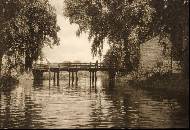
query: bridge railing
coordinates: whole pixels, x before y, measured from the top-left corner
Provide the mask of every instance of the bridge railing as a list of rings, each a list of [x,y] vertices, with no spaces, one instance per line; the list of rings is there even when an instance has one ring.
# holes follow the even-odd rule
[[[37,64],[33,65],[33,68],[36,69],[45,69],[49,68],[49,65],[47,64]]]
[[[92,63],[59,63],[59,66],[62,67],[76,68],[99,68],[100,66],[100,64]]]
[[[51,63],[49,64],[36,64],[32,67],[35,69],[41,69],[56,68],[85,68],[83,69],[88,68],[95,68],[104,69],[111,68],[109,69],[114,68],[116,67],[114,66],[109,65],[105,65],[102,63]]]

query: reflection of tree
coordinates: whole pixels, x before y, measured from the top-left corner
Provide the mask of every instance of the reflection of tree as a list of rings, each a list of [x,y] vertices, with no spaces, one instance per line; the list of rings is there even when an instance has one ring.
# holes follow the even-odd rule
[[[154,101],[158,102],[159,103],[166,104],[162,106],[165,107],[165,112],[167,112],[168,117],[171,121],[170,123],[174,126],[182,127],[181,126],[188,128],[189,126],[189,97],[185,97],[181,95],[177,95],[174,91],[174,93],[169,92],[171,93],[167,94],[169,93],[165,90],[157,90],[149,88],[145,90],[148,92],[147,95],[149,97]],[[180,118],[180,122],[176,124],[175,122],[179,120]],[[163,107],[162,109],[164,109]]]
[[[106,96],[110,98],[108,99],[111,100],[113,105],[110,109],[109,107],[107,112],[107,110],[105,111],[106,108],[111,106],[105,106],[105,104],[102,104],[102,99],[99,95],[99,98],[96,97],[94,102],[91,105],[92,111],[90,115],[91,119],[90,121],[92,122],[91,124],[93,128],[96,128],[106,124],[110,122],[115,126],[113,127],[115,127],[119,126],[123,124],[121,120],[124,119],[125,115],[123,118],[122,112],[122,108],[121,97],[118,92],[115,88],[114,86],[109,86],[109,82],[103,78],[102,81],[102,85]]]
[[[42,128],[42,123],[38,122],[33,122],[33,120],[38,119],[40,119],[41,118],[39,114],[41,113],[35,109],[33,108],[37,108],[40,106],[37,104],[33,103],[33,101],[32,101],[30,96],[26,96],[25,94],[25,101],[24,116],[24,121],[23,128],[32,128],[33,126],[38,128]]]
[[[116,84],[116,86],[108,86],[108,81],[104,80],[102,81],[102,85],[105,89],[104,92],[105,90],[106,97],[108,97],[112,102],[113,108],[111,108],[108,110],[108,114],[107,118],[111,120],[110,121],[115,125],[112,127],[116,128],[120,128],[122,127],[126,128],[130,127],[132,123],[138,124],[138,122],[137,118],[133,118],[134,116],[138,117],[139,113],[139,111],[137,110],[139,106],[136,104],[134,104],[134,99],[131,94],[125,93],[125,91],[123,89],[123,83],[120,87],[120,84]],[[133,111],[131,111],[131,109],[136,109]]]
[[[10,90],[8,93],[8,91],[4,93],[6,96],[5,110],[4,113],[5,111],[6,115],[5,118],[0,118],[5,120],[1,121],[2,122],[1,126],[4,128],[9,128],[10,126],[9,125],[11,121],[10,118],[11,117],[10,114],[10,109],[11,101],[10,103],[11,97],[9,96],[10,94]],[[6,123],[3,123],[4,122]]]
[[[40,115],[41,111],[38,109],[35,108],[40,108],[42,107],[38,104],[35,104],[32,100],[30,96],[25,95],[22,100],[24,100],[24,105],[24,108],[21,110],[18,109],[23,107],[23,106],[19,106],[23,104],[19,104],[19,105],[15,107],[16,102],[14,99],[15,95],[10,91],[5,93],[0,93],[1,94],[0,97],[3,97],[3,99],[0,98],[1,103],[0,106],[4,106],[0,108],[3,113],[0,114],[0,128],[43,128],[43,123],[38,120],[42,119],[42,117]],[[4,111],[3,112],[3,107],[5,107]],[[36,122],[33,120],[37,120]]]
[[[162,91],[163,92],[156,91],[152,92],[140,89],[135,89],[129,86],[122,84],[116,84],[116,85],[113,89],[109,89],[109,87],[105,87],[105,93],[110,101],[112,101],[112,106],[113,104],[114,108],[109,110],[108,114],[109,114],[108,118],[111,120],[116,128],[119,127],[119,128],[123,127],[126,128],[133,127],[131,128],[137,127],[135,128],[152,127],[157,127],[161,128],[166,127],[187,127],[188,125],[188,111],[185,109],[189,106],[185,105],[181,105],[178,100],[175,99],[170,97],[167,93]],[[106,86],[106,82],[108,81],[103,81],[102,87]],[[178,120],[178,124],[174,123]]]
[[[33,80],[33,85],[36,86],[43,86],[43,80]]]
[[[104,121],[102,117],[104,116],[104,114],[102,110],[101,102],[101,98],[99,98],[97,103],[95,100],[90,106],[90,107],[94,109],[91,110],[93,110],[91,114],[90,115],[91,118],[92,116],[91,121],[92,123],[91,124],[93,128],[96,128]]]

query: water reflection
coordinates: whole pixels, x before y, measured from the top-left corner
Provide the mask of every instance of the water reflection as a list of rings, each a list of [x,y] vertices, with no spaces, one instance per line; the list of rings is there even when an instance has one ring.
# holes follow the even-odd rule
[[[18,86],[15,90],[3,92],[0,92],[1,96],[0,101],[0,128],[35,128],[33,127],[43,128],[43,123],[39,121],[44,119],[40,116],[41,110],[41,105],[39,104],[34,103],[32,99],[31,100],[31,95],[27,95],[23,89],[19,87]]]
[[[188,121],[189,118],[188,113],[188,104],[179,104],[176,99],[171,99],[171,96],[165,97],[169,94],[161,92],[154,93],[140,89],[138,89],[130,88],[128,84],[119,83],[114,89],[115,90],[107,90],[105,91],[111,101],[113,101],[113,105],[115,108],[110,111],[110,117],[113,118],[113,114],[118,115],[112,120],[116,121],[114,127],[120,127],[118,128],[124,127],[124,128],[128,127],[143,128],[150,128],[150,126],[156,128],[161,128],[182,127],[187,127],[189,126]],[[160,96],[160,94],[161,93],[164,95]],[[112,110],[117,110],[115,111]]]
[[[140,89],[141,88],[133,88],[124,82],[115,81],[115,86],[109,82],[105,76],[100,73],[98,77],[97,86],[90,86],[88,74],[79,74],[79,80],[78,85],[69,86],[67,80],[60,80],[60,86],[56,86],[52,83],[50,87],[48,80],[39,82],[27,81],[21,83],[12,90],[5,92],[0,91],[0,128],[168,128],[189,127],[188,120],[189,119],[188,112],[188,104],[181,103],[177,99],[169,97],[165,94],[161,95],[161,92],[152,92]]]

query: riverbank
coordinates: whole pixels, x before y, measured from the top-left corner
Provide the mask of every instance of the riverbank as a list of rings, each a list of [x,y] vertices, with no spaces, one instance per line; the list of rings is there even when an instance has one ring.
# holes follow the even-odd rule
[[[171,95],[171,99],[173,97],[175,97],[185,102],[188,102],[189,100],[189,79],[184,79],[182,75],[183,74],[177,73],[174,74],[154,75],[145,79],[140,79],[136,80],[134,79],[130,79],[130,80],[125,77],[120,77],[120,80],[127,80],[128,84],[136,88],[140,88],[145,90],[153,92],[168,93],[168,95]]]

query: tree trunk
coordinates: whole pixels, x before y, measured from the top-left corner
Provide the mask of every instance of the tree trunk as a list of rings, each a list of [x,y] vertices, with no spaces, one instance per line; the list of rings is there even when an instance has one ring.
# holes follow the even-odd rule
[[[130,72],[138,68],[140,61],[140,45],[135,45],[129,44],[127,39],[124,39],[124,49],[125,57],[124,55],[125,65],[126,69],[127,67],[128,72]],[[132,51],[136,53],[132,54]],[[133,49],[130,49],[131,48]]]
[[[189,20],[190,19],[186,18],[185,23],[186,23],[184,27],[183,45],[184,49],[183,56],[183,72],[184,78],[190,79],[189,78]],[[189,11],[186,13],[188,13],[188,17],[189,15]],[[189,8],[187,9],[189,10]]]
[[[26,55],[25,58],[25,71],[30,71],[32,67],[33,60],[30,56]]]
[[[128,42],[128,40],[126,39],[124,39],[124,65],[130,73],[131,69],[132,71],[132,64],[130,60],[130,53],[128,49],[129,49]]]
[[[186,49],[185,47],[184,56],[184,57],[183,61],[184,59],[183,63],[184,61],[183,69],[184,77],[188,79],[189,77],[189,45],[187,45]]]
[[[0,54],[0,76],[1,78],[2,70],[2,62],[3,54]]]

